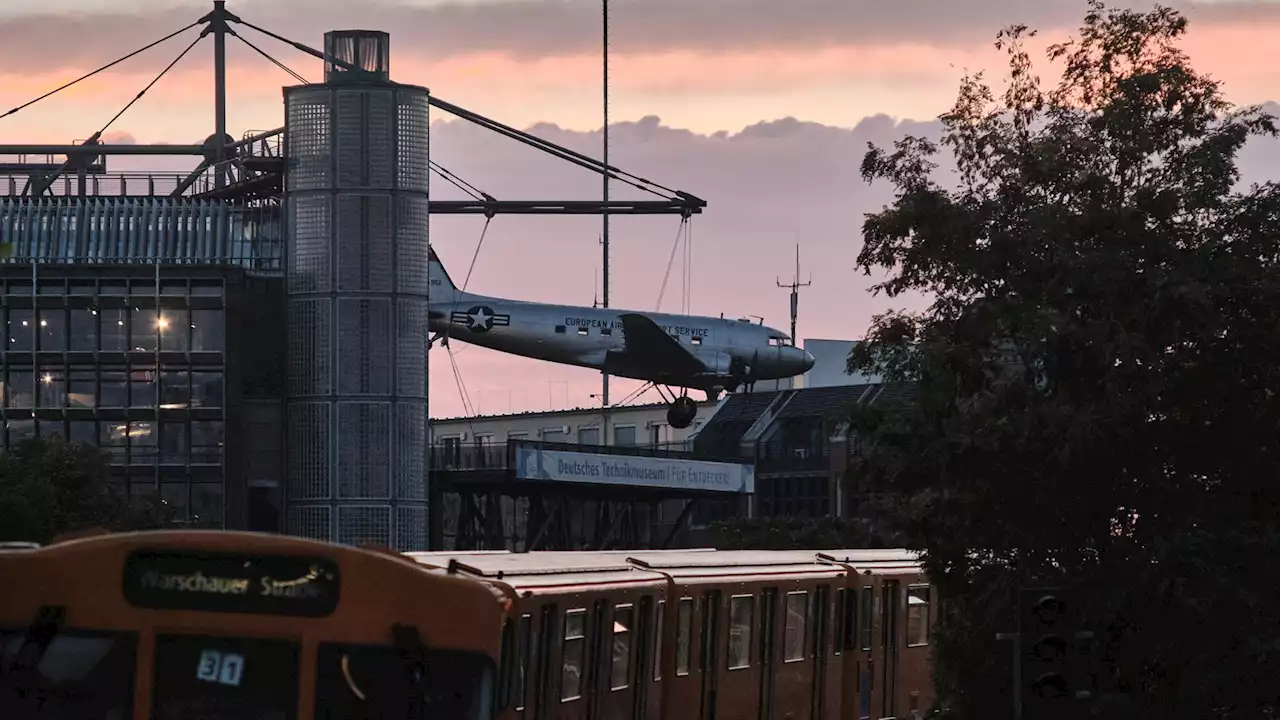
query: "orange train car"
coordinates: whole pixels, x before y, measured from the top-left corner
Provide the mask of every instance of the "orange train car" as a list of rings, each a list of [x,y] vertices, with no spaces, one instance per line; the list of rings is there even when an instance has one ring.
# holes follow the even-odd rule
[[[514,677],[503,717],[527,719],[560,718],[784,719],[789,718],[869,719],[923,716],[933,703],[928,636],[935,618],[934,599],[915,552],[903,550],[752,551],[683,551],[484,553],[411,553],[414,560],[497,585],[515,597],[519,631],[506,646],[514,656],[502,668]]]
[[[13,720],[55,717],[92,718],[96,720],[257,719],[287,720],[427,717],[484,720],[494,717],[504,702],[497,678],[505,626],[510,633],[510,599],[492,586],[426,568],[399,555],[275,535],[213,531],[166,531],[85,537],[41,547],[0,548],[0,719]]]

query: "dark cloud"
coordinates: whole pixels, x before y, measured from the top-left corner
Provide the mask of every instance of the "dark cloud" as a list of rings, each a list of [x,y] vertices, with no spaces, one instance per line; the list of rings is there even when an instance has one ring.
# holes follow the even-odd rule
[[[611,46],[618,52],[693,50],[713,51],[798,48],[903,42],[954,46],[988,42],[1002,25],[1021,22],[1043,29],[1076,27],[1086,8],[1082,1],[973,0],[945,2],[920,0],[615,0],[611,5]],[[417,5],[382,2],[351,3],[346,0],[275,0],[237,8],[244,19],[311,46],[319,46],[325,30],[354,26],[390,30],[395,55],[439,59],[479,51],[497,51],[523,59],[600,51],[600,3],[595,0],[514,0]],[[204,9],[172,7],[144,14],[57,14],[19,15],[0,22],[0,61],[6,69],[28,71],[50,66],[89,66],[106,62],[199,18]],[[1179,3],[1196,22],[1255,21],[1275,18],[1280,10],[1275,4],[1239,1],[1208,4]],[[290,63],[299,53],[244,27],[245,38]],[[159,56],[174,56],[180,48],[176,39],[171,48],[153,50]],[[1151,2],[1119,0],[1112,4],[1148,8]]]

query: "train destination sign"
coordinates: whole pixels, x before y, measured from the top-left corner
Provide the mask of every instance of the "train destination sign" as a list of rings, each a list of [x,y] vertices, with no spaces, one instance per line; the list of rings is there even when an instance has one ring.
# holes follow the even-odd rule
[[[280,555],[267,556],[183,550],[138,550],[127,557],[123,571],[123,592],[129,604],[143,608],[321,617],[331,614],[338,604],[340,582],[338,567],[333,561],[321,557]]]
[[[550,450],[535,446],[519,445],[514,448],[516,476],[518,480],[573,482],[697,491],[748,493],[754,492],[754,468],[753,464],[698,460],[681,457],[648,457]]]

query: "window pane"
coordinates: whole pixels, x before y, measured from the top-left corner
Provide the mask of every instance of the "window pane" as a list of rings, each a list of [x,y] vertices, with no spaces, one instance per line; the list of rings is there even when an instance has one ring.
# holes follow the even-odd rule
[[[155,651],[152,717],[156,720],[176,720],[195,717],[217,720],[236,718],[272,718],[278,720],[293,720],[297,714],[300,647],[294,641],[275,639],[218,637],[205,635],[157,635],[155,642]]]
[[[908,589],[907,624],[907,646],[920,646],[928,644],[929,638],[929,621],[930,587],[913,587]]]
[[[583,677],[583,658],[585,647],[585,610],[566,611],[564,628],[562,683],[562,700],[571,700],[580,697]]]
[[[784,643],[784,661],[788,662],[802,660],[804,655],[805,639],[805,632],[808,608],[808,592],[803,591],[787,593],[786,601],[786,621]]]
[[[132,319],[130,325],[130,351],[155,351],[158,347],[158,333],[159,315],[158,310],[151,308],[135,308],[132,314]]]
[[[112,457],[115,462],[121,462],[125,460],[128,441],[128,424],[123,421],[104,421],[99,423],[99,446]]]
[[[6,388],[6,398],[7,406],[11,408],[30,408],[34,406],[35,398],[35,390],[32,369],[31,367],[12,366],[8,370],[8,382]]]
[[[18,702],[18,695],[8,687],[3,705],[5,717],[76,718],[132,718],[134,678],[136,662],[136,641],[132,636],[62,630],[51,641],[34,667],[24,690],[30,693],[27,703]],[[6,629],[0,632],[0,667],[8,668],[18,661],[17,652],[24,644],[25,630]]]
[[[521,710],[525,707],[526,683],[526,678],[531,650],[532,632],[531,615],[525,614],[520,617],[517,638],[518,646],[517,650],[518,666],[513,687],[513,693],[515,709]]]
[[[154,424],[150,421],[131,421],[129,428],[130,464],[152,464],[157,457],[157,439],[154,429]]]
[[[37,387],[37,399],[38,407],[49,408],[60,408],[66,405],[66,380],[64,370],[60,367],[53,368],[45,367],[38,372],[39,380]]]
[[[219,464],[221,460],[224,426],[223,421],[196,421],[191,423],[191,463],[196,464]]]
[[[872,621],[873,599],[873,589],[868,586],[862,588],[862,598],[861,607],[859,608],[860,620],[861,649],[866,650],[870,650],[872,645]]]
[[[158,326],[160,337],[160,350],[165,351],[179,351],[184,352],[189,349],[189,342],[190,322],[187,309],[163,309],[159,315]]]
[[[49,438],[60,437],[65,438],[65,429],[63,421],[46,419],[37,421],[37,435],[42,438]]]
[[[67,349],[66,323],[66,310],[62,308],[47,308],[39,310],[39,317],[37,333],[39,345],[38,349],[46,351],[63,351]]]
[[[131,367],[129,372],[130,402],[130,407],[156,407],[157,396],[156,371],[152,368]]]
[[[122,352],[129,348],[126,319],[129,311],[125,309],[106,309],[99,312],[100,322],[101,351]]]
[[[96,387],[96,377],[94,372],[91,368],[79,367],[73,367],[70,371],[67,386],[67,406],[75,408],[91,408],[95,407]]]
[[[86,443],[92,445],[97,445],[96,432],[96,423],[91,420],[74,420],[69,422],[70,429],[69,440],[74,443]]]
[[[212,352],[225,350],[223,314],[221,310],[196,309],[191,311],[191,318],[190,322],[192,335],[191,344],[191,350],[199,352]]]
[[[35,437],[35,421],[31,419],[14,419],[7,421],[8,441],[9,448],[15,447],[24,441]]]
[[[678,675],[688,675],[691,661],[691,636],[692,598],[680,598],[678,610],[677,647],[676,671]]]
[[[665,618],[665,601],[660,600],[657,604],[656,617],[656,631],[654,643],[654,658],[653,679],[660,682],[662,675],[662,641]]]
[[[9,344],[8,351],[30,351],[34,349],[33,311],[29,309],[20,309],[14,308],[9,310],[8,323]]]
[[[187,427],[185,423],[169,421],[162,424],[160,442],[160,461],[167,464],[187,464]]]
[[[185,522],[187,518],[190,504],[190,487],[186,482],[180,483],[165,483],[160,485],[160,495],[161,501],[165,506],[168,516],[174,520]]]
[[[629,683],[631,648],[631,630],[633,618],[633,607],[629,605],[620,605],[615,607],[613,630],[613,647],[611,679],[611,689],[621,689],[627,687]]]
[[[191,376],[192,389],[191,403],[193,407],[222,407],[223,399],[223,382],[222,373],[218,371],[192,371]]]
[[[615,427],[614,432],[614,444],[620,446],[634,446],[636,443],[636,429],[633,425],[626,427]]]
[[[112,368],[102,370],[100,377],[100,386],[99,407],[122,408],[128,406],[128,374],[123,368]]]
[[[224,521],[224,494],[223,483],[191,483],[191,521],[205,527],[221,527]]]
[[[68,311],[70,319],[68,338],[68,346],[71,351],[93,351],[97,349],[97,323],[98,319],[96,310],[85,308],[73,308]]]
[[[190,385],[190,373],[185,369],[166,368],[161,371],[160,380],[160,403],[162,407],[179,408],[186,408],[190,403],[191,396]]]
[[[750,655],[754,602],[754,596],[733,596],[730,600],[730,622],[728,646],[728,669],[747,668],[750,664]]]

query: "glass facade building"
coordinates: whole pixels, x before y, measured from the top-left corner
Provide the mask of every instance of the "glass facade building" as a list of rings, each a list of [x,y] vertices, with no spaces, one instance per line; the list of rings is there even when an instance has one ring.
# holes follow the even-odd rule
[[[158,493],[181,519],[220,527],[224,523],[225,446],[226,306],[222,279],[178,279],[106,278],[74,277],[6,279],[4,296],[6,336],[2,390],[6,449],[26,438],[60,435],[73,441],[94,443],[111,455],[119,479],[132,494]]]
[[[197,215],[179,201],[150,201],[171,213],[144,213],[126,224],[139,242],[124,244],[92,221],[125,214],[96,199],[79,213],[67,201],[0,199],[0,235],[10,238],[11,256],[0,265],[0,321],[6,330],[0,356],[0,447],[6,451],[27,438],[59,436],[99,446],[110,456],[112,479],[133,496],[152,494],[164,500],[179,521],[198,527],[270,529],[279,506],[280,443],[260,418],[282,403],[283,318],[272,302],[281,303],[282,278],[245,267],[263,264],[260,256],[245,264],[214,251],[209,258],[182,256],[202,238],[237,239],[236,223],[218,224],[216,216],[269,219],[273,212],[208,206],[207,213],[174,233],[174,216]],[[103,255],[112,242],[143,257]],[[146,206],[146,202],[116,197],[116,206]],[[253,426],[256,438],[239,432]],[[100,232],[83,232],[86,224]],[[276,417],[274,433],[282,432]]]

